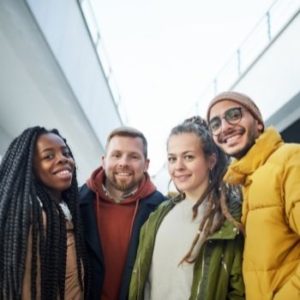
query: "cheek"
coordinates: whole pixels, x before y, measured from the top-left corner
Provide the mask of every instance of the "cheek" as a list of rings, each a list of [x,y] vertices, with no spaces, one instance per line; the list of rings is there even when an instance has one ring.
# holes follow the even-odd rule
[[[107,161],[103,163],[103,169],[107,171],[108,170],[112,170],[114,167],[116,165],[111,162],[107,162]]]
[[[220,135],[215,136],[217,135],[212,135],[214,143],[217,145],[220,145],[219,139]]]
[[[168,163],[167,167],[168,169],[169,174],[172,175],[173,170],[173,166],[172,165]]]
[[[135,164],[134,168],[136,172],[136,173],[141,174],[143,174],[144,173],[146,168],[144,164],[142,163],[137,163],[139,164]]]
[[[33,170],[35,175],[38,180],[43,181],[45,177],[43,167],[39,164],[40,165],[35,165]]]

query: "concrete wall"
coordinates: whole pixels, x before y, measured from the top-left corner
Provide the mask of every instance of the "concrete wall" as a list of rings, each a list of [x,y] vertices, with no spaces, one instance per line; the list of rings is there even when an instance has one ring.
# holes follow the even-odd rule
[[[115,105],[100,64],[91,41],[77,2],[69,0],[61,1],[33,1],[27,2],[23,0],[0,0],[0,7],[0,152],[2,156],[11,140],[29,126],[41,125],[50,128],[58,128],[62,135],[67,138],[68,142],[72,149],[78,166],[78,174],[79,182],[83,183],[94,169],[99,165],[101,156],[103,154],[106,137],[111,130],[122,123]]]
[[[104,144],[107,136],[111,129],[118,126],[122,123],[104,74],[92,43],[77,1],[71,0],[56,0],[48,1],[26,0],[48,44],[57,60],[75,95],[83,109],[102,144]]]
[[[232,89],[241,91],[251,96],[261,109],[264,119],[268,119],[279,110],[283,108],[293,97],[299,93],[300,89],[300,39],[298,38],[300,30],[300,15],[299,11],[295,17],[287,27],[249,69],[242,78],[232,86]],[[300,102],[294,104],[300,107]]]

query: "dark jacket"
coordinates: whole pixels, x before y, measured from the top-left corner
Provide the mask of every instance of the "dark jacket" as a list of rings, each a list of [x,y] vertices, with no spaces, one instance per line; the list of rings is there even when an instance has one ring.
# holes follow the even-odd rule
[[[104,279],[104,275],[105,269],[103,259],[103,254],[100,240],[98,235],[96,218],[94,206],[95,193],[86,186],[85,184],[80,190],[80,201],[79,203],[83,226],[91,272],[90,294],[89,299],[99,300]],[[119,298],[120,300],[127,299],[128,292],[131,275],[135,261],[139,238],[140,229],[148,217],[150,213],[156,209],[161,202],[165,200],[165,198],[159,191],[154,191],[154,192],[140,201],[134,222],[131,239],[130,240],[127,259],[123,275]]]

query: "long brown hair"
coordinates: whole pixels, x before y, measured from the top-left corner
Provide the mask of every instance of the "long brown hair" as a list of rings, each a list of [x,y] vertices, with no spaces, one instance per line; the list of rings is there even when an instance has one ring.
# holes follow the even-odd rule
[[[186,120],[172,129],[168,139],[172,136],[184,133],[190,133],[194,134],[199,138],[199,142],[206,158],[216,154],[216,165],[211,169],[209,183],[206,189],[194,205],[193,208],[193,219],[195,219],[198,213],[198,209],[205,199],[207,199],[203,217],[200,223],[199,228],[189,250],[180,262],[180,264],[184,262],[193,263],[197,258],[191,256],[196,245],[201,247],[209,235],[210,235],[217,231],[222,225],[226,219],[233,224],[237,228],[243,232],[243,227],[231,214],[228,207],[228,199],[233,193],[238,199],[241,194],[238,188],[227,185],[223,182],[223,177],[227,169],[229,158],[214,142],[205,120],[198,116],[187,119]],[[172,200],[176,202],[183,200],[186,196],[182,193]]]

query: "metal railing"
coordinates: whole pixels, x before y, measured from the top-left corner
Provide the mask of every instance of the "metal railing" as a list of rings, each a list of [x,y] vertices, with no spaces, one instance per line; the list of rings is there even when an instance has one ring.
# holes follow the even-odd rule
[[[202,104],[207,103],[217,94],[222,91],[231,90],[272,43],[295,16],[299,13],[300,7],[300,0],[278,0],[273,2],[271,7],[259,21],[240,46],[220,70],[215,77],[201,93],[199,98],[189,111],[188,115],[200,113],[200,108]]]
[[[99,27],[95,13],[95,8],[93,2],[89,0],[78,0],[82,13],[84,17],[93,43],[101,66],[103,71],[113,99],[121,119],[124,124],[128,123],[127,113],[123,102],[111,67],[105,48],[103,40],[100,33]]]

